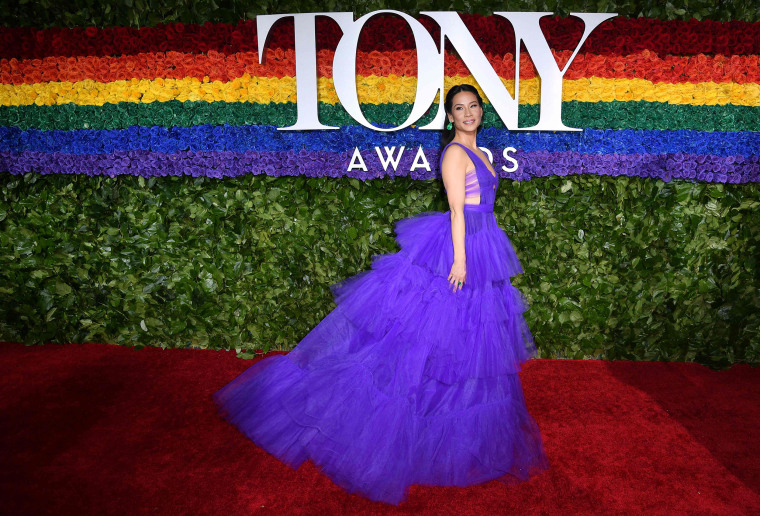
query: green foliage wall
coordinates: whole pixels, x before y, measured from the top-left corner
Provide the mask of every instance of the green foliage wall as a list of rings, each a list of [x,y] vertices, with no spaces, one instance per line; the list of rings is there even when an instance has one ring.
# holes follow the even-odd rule
[[[207,21],[236,24],[239,19],[254,19],[257,14],[336,11],[349,11],[359,15],[382,9],[392,9],[410,13],[439,10],[472,13],[488,15],[495,11],[532,11],[551,12],[563,16],[573,12],[617,12],[623,16],[668,19],[709,19],[719,21],[740,20],[753,22],[760,19],[760,8],[755,0],[672,0],[664,2],[657,0],[422,0],[411,5],[405,0],[276,0],[122,0],[102,2],[94,0],[66,0],[63,4],[58,0],[1,0],[0,5],[0,25],[15,26],[21,25],[38,27],[61,26],[152,26],[161,23],[203,23]]]
[[[220,180],[201,178],[102,178],[29,174],[21,178],[2,173],[0,183],[0,338],[28,342],[96,341],[135,345],[194,346],[248,350],[293,347],[333,306],[329,285],[368,267],[373,254],[395,252],[393,222],[419,212],[447,209],[439,182],[402,179],[368,181],[257,176]],[[699,361],[717,366],[735,362],[757,363],[760,358],[760,185],[721,185],[573,175],[520,182],[503,181],[495,210],[500,224],[510,235],[526,270],[515,282],[533,306],[526,314],[543,357],[589,357]]]

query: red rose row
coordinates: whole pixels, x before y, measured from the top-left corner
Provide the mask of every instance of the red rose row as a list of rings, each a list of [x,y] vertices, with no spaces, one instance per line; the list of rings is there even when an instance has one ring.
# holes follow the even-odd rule
[[[37,30],[30,28],[0,28],[0,58],[30,59],[51,56],[107,56],[174,51],[184,53],[206,53],[214,51],[230,54],[257,51],[255,21],[247,20],[236,25],[207,23],[202,25],[161,25],[137,29],[125,27],[98,28],[56,28]],[[653,19],[617,17],[604,23],[592,32],[582,49],[586,53],[609,55],[625,55],[649,50],[657,54],[688,55],[706,54],[745,55],[760,54],[760,22],[671,21]],[[362,33],[359,49],[365,51],[411,50],[415,48],[411,32],[404,20],[392,15],[379,15],[372,18]],[[462,19],[486,54],[502,55],[515,49],[511,25],[501,17],[463,14]],[[579,19],[547,17],[540,23],[551,47],[557,51],[572,50],[582,35],[583,25]],[[320,17],[317,22],[318,49],[334,50],[342,34],[334,21]],[[292,49],[294,44],[292,19],[286,19],[270,31],[268,48]],[[419,17],[437,41],[439,28],[430,18]]]
[[[272,77],[289,77],[295,75],[294,51],[278,49],[267,51],[264,65],[259,65],[257,52],[243,52],[227,55],[214,51],[205,54],[185,54],[171,51],[112,57],[89,57],[49,58],[28,60],[0,60],[0,84],[28,84],[53,81],[75,82],[88,79],[104,82],[135,79],[183,79],[187,77],[202,79],[206,76],[211,80],[229,81],[244,75]],[[578,54],[564,78],[571,80],[592,77],[631,79],[635,78],[658,82],[680,83],[685,82],[728,82],[743,83],[760,82],[760,65],[758,56],[707,56],[703,54],[688,57],[672,56],[659,57],[646,49],[639,53],[623,56],[607,56],[585,53]],[[357,74],[383,76],[394,74],[400,76],[416,76],[416,52],[412,50],[360,53],[357,59]],[[515,68],[512,53],[501,56],[489,56],[489,60],[499,76],[507,78],[514,77]],[[462,61],[448,53],[445,59],[445,73],[450,76],[467,76],[470,72]],[[317,56],[318,74],[322,77],[332,77],[333,51],[321,50]],[[535,69],[527,54],[521,53],[521,78],[528,79],[536,76]],[[554,52],[557,63],[563,66],[571,55],[570,51]]]

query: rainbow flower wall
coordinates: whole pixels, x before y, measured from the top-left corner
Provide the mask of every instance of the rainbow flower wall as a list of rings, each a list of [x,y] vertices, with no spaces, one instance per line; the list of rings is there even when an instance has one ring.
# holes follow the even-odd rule
[[[264,64],[258,64],[256,25],[252,14],[203,4],[207,10],[156,0],[147,12],[127,3],[108,3],[110,13],[80,0],[69,1],[43,12],[31,2],[0,14],[0,111],[0,339],[32,344],[94,341],[136,346],[228,348],[246,352],[294,347],[334,306],[328,286],[370,267],[373,255],[394,252],[393,223],[423,211],[448,209],[437,173],[439,132],[410,128],[387,134],[357,124],[336,100],[332,62],[341,33],[330,20],[317,20],[319,120],[340,130],[300,132],[276,130],[297,120],[293,22],[278,23],[269,34]],[[517,248],[525,273],[513,279],[531,305],[525,314],[542,357],[697,361],[717,367],[760,360],[760,18],[736,3],[715,8],[710,0],[689,0],[691,10],[663,9],[633,0],[617,7],[609,0],[609,10],[621,13],[593,30],[563,78],[563,123],[582,132],[508,132],[486,99],[484,125],[478,144],[491,150],[502,180],[494,214]],[[376,125],[399,126],[410,113],[417,80],[413,36],[400,17],[372,17],[360,38],[356,74],[363,114]],[[515,90],[512,26],[498,16],[460,15],[510,92]],[[559,64],[565,63],[580,37],[582,23],[573,17],[544,17],[541,26]],[[528,55],[520,54],[520,126],[528,127],[538,120],[538,80]],[[445,85],[474,80],[452,49],[446,54]],[[375,147],[406,147],[397,168],[382,166]],[[501,151],[510,146],[520,167],[512,173]],[[360,151],[367,169],[349,169],[355,147]],[[413,166],[421,148],[431,169]],[[437,28],[428,18],[418,17],[436,40]],[[553,10],[537,0],[522,10]],[[283,0],[280,12],[298,12]],[[353,9],[339,0],[335,12]],[[430,121],[435,106],[417,125]]]
[[[343,126],[339,131],[296,132],[275,130],[294,123],[296,87],[292,24],[282,23],[269,38],[264,64],[258,64],[255,23],[159,26],[139,29],[3,29],[0,51],[0,125],[0,169],[16,174],[31,172],[153,176],[182,175],[220,177],[247,174],[329,176],[349,175],[361,179],[400,175],[422,178],[434,177],[438,158],[438,133],[413,129],[383,134],[357,125],[340,107],[333,86],[332,56],[341,34],[336,25],[324,19],[318,23],[318,88],[322,123]],[[685,22],[619,18],[605,22],[592,33],[564,77],[563,108],[565,124],[584,129],[576,133],[508,132],[490,108],[479,143],[492,150],[499,166],[504,147],[515,147],[519,170],[501,175],[522,180],[544,175],[603,174],[732,183],[760,181],[760,63],[760,23]],[[411,110],[416,88],[416,56],[412,34],[398,16],[378,15],[364,30],[357,59],[358,91],[369,120],[398,126]],[[514,78],[514,42],[509,24],[497,17],[461,16],[501,78]],[[544,18],[543,28],[558,63],[565,64],[582,32],[582,22],[572,18]],[[539,80],[526,52],[521,53],[521,126],[528,126],[537,113]],[[461,60],[447,53],[445,87],[461,82],[476,83]],[[374,146],[407,147],[397,170],[381,168]],[[368,170],[348,170],[354,147],[361,149]],[[417,148],[424,148],[431,170],[412,166]],[[438,39],[436,24],[422,16],[421,20]],[[515,80],[503,79],[512,93]]]

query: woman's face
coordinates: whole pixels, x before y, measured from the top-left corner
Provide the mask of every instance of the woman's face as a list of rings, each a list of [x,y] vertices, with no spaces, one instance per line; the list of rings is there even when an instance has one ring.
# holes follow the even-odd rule
[[[480,124],[482,116],[482,109],[474,93],[463,91],[456,94],[453,98],[451,113],[447,115],[449,120],[453,123],[457,131],[468,132],[474,132]]]

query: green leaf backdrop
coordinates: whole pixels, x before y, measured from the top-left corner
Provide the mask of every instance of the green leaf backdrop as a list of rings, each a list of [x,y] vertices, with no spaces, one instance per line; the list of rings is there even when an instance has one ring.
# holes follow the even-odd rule
[[[247,350],[293,347],[333,306],[329,285],[369,267],[373,254],[394,252],[393,222],[416,213],[447,208],[440,183],[397,178],[363,182],[352,179],[273,178],[261,175],[222,180],[182,177],[144,179],[124,176],[113,178],[31,174],[13,178],[4,173],[0,198],[0,292],[3,296],[0,334],[3,339],[30,342],[92,341],[176,347],[193,346]],[[527,182],[503,181],[496,208],[498,222],[510,234],[527,272],[515,281],[533,306],[526,314],[543,357],[694,360],[720,367],[735,362],[759,362],[760,311],[757,258],[760,253],[760,185],[729,185],[592,176],[538,178]]]
[[[122,0],[103,2],[95,0],[3,0],[0,4],[0,25],[45,27],[58,26],[152,26],[161,23],[202,23],[207,22],[236,23],[241,19],[254,19],[258,14],[273,13],[348,11],[359,15],[382,9],[392,9],[414,14],[427,10],[454,11],[488,15],[495,11],[531,11],[552,12],[564,17],[572,12],[616,12],[624,16],[666,19],[709,19],[717,21],[741,20],[752,22],[760,20],[760,8],[755,0],[617,0],[421,0],[411,5],[405,0],[276,0]]]

